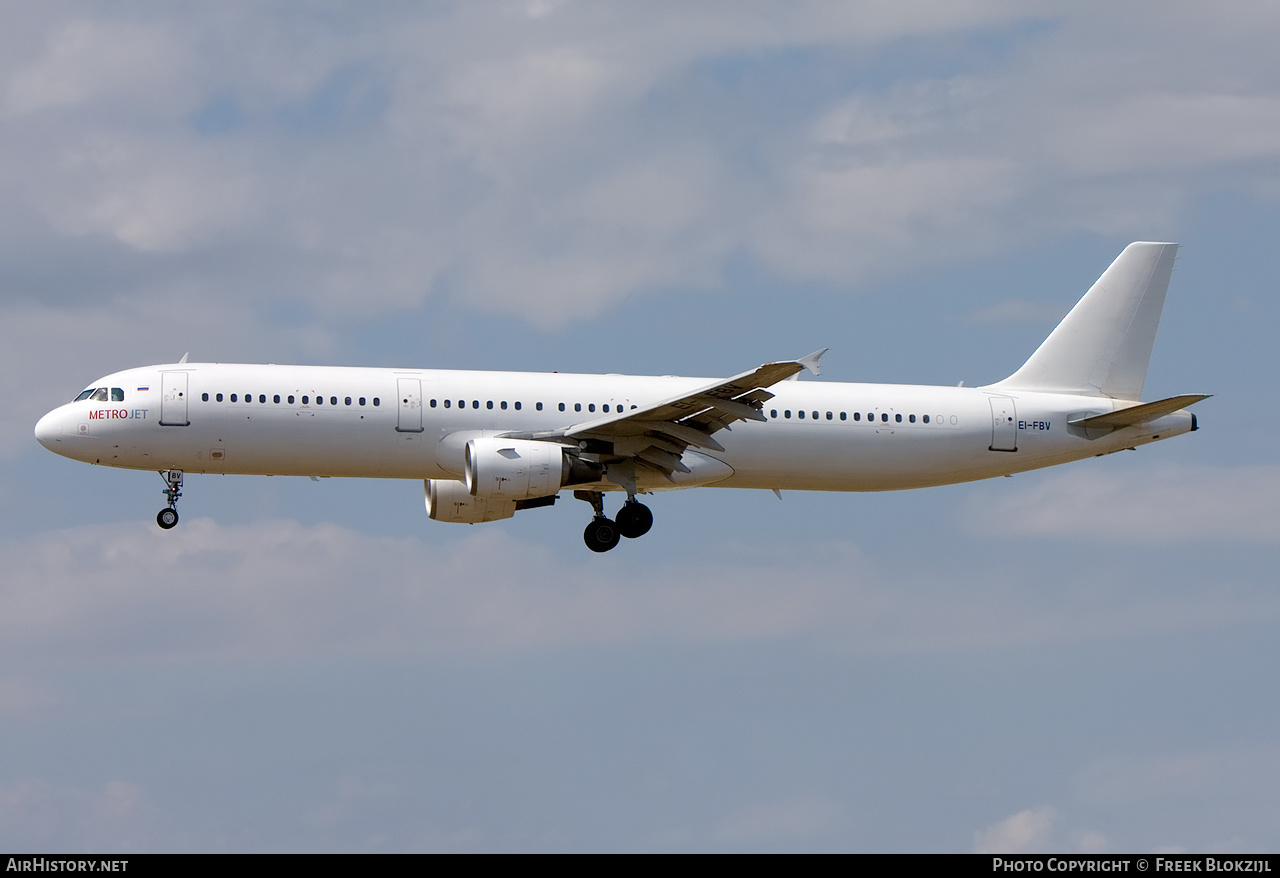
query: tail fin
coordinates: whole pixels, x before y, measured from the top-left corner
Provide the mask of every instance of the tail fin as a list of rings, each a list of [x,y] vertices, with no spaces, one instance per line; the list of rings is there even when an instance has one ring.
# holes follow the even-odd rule
[[[1175,258],[1178,244],[1137,242],[1128,246],[1019,370],[993,387],[1097,396],[1139,401]]]

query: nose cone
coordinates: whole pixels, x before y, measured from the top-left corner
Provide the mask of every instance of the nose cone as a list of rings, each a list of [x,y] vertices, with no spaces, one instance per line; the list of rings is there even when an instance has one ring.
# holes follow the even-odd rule
[[[35,427],[35,437],[40,444],[49,450],[60,453],[60,441],[62,437],[62,430],[60,422],[60,410],[55,410],[40,418]]]

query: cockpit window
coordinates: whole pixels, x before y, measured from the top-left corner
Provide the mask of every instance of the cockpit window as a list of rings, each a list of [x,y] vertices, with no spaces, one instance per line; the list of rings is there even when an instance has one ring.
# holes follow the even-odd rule
[[[89,398],[94,392],[94,388],[90,388],[83,391],[76,397],[74,401],[81,401]]]
[[[108,388],[104,387],[95,389],[95,390],[90,398],[95,401],[108,401]]]
[[[124,392],[122,388],[114,387],[110,389],[111,401],[119,402],[124,400]]]

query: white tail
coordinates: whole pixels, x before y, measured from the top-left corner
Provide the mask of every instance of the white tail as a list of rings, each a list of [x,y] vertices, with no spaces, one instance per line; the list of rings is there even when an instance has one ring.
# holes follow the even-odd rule
[[[1177,251],[1177,244],[1137,242],[1129,245],[1018,371],[992,387],[1098,396],[1139,401]]]

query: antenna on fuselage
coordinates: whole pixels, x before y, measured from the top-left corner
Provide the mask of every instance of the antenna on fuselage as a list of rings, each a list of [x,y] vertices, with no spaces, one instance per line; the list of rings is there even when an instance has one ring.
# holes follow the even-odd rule
[[[188,363],[189,352],[186,352],[178,362],[179,365]]]

